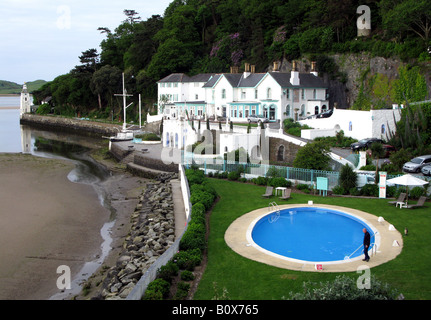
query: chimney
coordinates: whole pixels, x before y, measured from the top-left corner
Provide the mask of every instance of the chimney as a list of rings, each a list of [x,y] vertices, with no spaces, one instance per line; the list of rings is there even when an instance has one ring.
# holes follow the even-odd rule
[[[291,72],[290,83],[294,86],[298,86],[300,85],[299,72],[297,70],[297,63],[296,61],[292,61],[292,68]]]
[[[250,67],[250,71],[251,73],[255,73],[255,65],[251,65]]]
[[[244,78],[247,78],[250,74],[250,63],[245,63],[244,70]]]
[[[311,74],[316,75],[314,76],[318,76],[318,73],[316,69],[316,63],[317,62],[313,61],[311,63]]]
[[[238,66],[231,66],[230,69],[230,73],[234,74],[238,73],[239,69]]]
[[[274,61],[273,64],[273,70],[274,72],[278,72],[279,70],[279,63],[278,61]]]

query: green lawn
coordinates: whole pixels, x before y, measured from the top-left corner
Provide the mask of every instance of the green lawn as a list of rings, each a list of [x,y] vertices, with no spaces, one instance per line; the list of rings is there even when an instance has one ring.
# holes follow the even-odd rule
[[[431,299],[431,274],[428,269],[431,265],[431,204],[427,202],[426,207],[412,210],[396,208],[387,204],[388,200],[382,199],[369,199],[330,197],[324,197],[292,193],[292,198],[284,202],[275,197],[269,200],[261,197],[266,187],[214,179],[210,179],[210,183],[215,187],[220,197],[219,201],[212,210],[210,221],[210,231],[208,243],[208,264],[195,295],[193,299],[212,299],[217,295],[221,296],[223,288],[227,292],[225,296],[229,299],[248,300],[278,300],[288,296],[289,292],[302,290],[303,281],[326,281],[334,279],[339,273],[302,272],[282,269],[246,259],[233,251],[227,246],[224,240],[224,233],[231,223],[238,217],[257,208],[268,207],[269,201],[275,201],[280,204],[285,203],[305,203],[309,200],[313,200],[317,204],[330,204],[354,208],[379,216],[383,216],[385,220],[392,224],[403,234],[405,226],[410,230],[408,236],[404,236],[404,247],[401,254],[396,259],[371,269],[371,274],[376,276],[380,280],[387,283],[404,295],[406,299]],[[352,271],[346,274],[356,278],[360,275]]]

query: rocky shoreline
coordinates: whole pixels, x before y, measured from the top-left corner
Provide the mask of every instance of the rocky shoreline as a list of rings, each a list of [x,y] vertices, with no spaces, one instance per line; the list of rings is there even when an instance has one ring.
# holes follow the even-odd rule
[[[130,218],[131,226],[130,231],[123,243],[122,249],[116,262],[106,273],[106,275],[98,291],[91,299],[99,299],[109,300],[118,299],[125,299],[145,272],[175,241],[175,226],[174,205],[170,180],[165,178],[161,181],[154,181],[148,182],[146,188],[139,198],[139,202],[136,207]],[[170,178],[176,178],[176,174],[172,174]]]

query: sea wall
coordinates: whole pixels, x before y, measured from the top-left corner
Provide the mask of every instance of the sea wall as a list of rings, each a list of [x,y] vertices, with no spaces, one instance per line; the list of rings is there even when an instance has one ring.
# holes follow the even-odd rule
[[[20,123],[24,125],[28,125],[35,126],[45,129],[57,130],[66,131],[70,131],[76,133],[87,133],[102,136],[109,136],[114,135],[121,130],[121,126],[117,125],[98,122],[78,119],[79,118],[69,118],[49,116],[45,116],[33,114],[26,113],[26,114],[21,115]]]

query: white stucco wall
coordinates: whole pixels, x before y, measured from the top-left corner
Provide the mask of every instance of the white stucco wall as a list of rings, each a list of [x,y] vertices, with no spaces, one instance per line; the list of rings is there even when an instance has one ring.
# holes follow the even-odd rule
[[[312,119],[308,119],[299,121],[302,125],[307,125],[315,129],[335,129],[335,131],[343,130],[345,135],[356,139],[371,138],[371,137],[380,138],[387,140],[389,139],[389,131],[395,132],[395,121],[399,121],[400,117],[400,110],[396,109],[388,109],[364,111],[339,109],[334,109],[332,116],[328,118]],[[308,136],[314,133],[306,133]],[[384,131],[382,131],[382,127],[384,124]],[[317,132],[313,135],[316,137]]]

